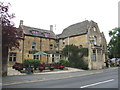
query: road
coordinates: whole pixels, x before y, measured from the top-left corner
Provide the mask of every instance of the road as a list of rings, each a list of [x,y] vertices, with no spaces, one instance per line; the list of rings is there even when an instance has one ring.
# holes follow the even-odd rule
[[[70,73],[64,74],[66,75],[68,74],[68,77],[55,78],[53,79],[33,80],[29,82],[27,82],[27,83],[23,81],[23,83],[19,83],[9,84],[3,85],[3,88],[118,88],[118,71],[116,70],[112,70],[114,71],[105,72],[97,73],[89,75],[80,76],[77,71],[77,74],[73,74],[69,75]],[[61,76],[63,75],[62,73]]]

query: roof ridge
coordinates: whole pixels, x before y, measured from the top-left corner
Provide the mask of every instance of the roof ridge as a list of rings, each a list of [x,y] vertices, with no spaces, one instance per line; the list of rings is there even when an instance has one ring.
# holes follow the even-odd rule
[[[33,27],[29,26],[23,25],[24,27],[31,28],[39,30],[51,31],[49,30],[38,28]]]

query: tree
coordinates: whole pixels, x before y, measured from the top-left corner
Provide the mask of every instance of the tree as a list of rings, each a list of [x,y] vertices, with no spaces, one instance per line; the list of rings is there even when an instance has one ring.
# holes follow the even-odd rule
[[[66,45],[65,48],[64,47],[62,52],[65,57],[68,57],[69,62],[71,67],[80,68],[84,69],[88,69],[88,65],[87,64],[83,58],[84,56],[88,56],[88,48],[78,48],[77,46],[73,45]]]
[[[0,20],[2,24],[2,76],[6,76],[7,74],[7,66],[8,54],[8,50],[11,49],[13,48],[11,47],[15,47],[19,48],[19,42],[17,38],[18,38],[19,34],[17,31],[16,27],[15,27],[13,22],[10,20],[15,17],[15,14],[12,13],[11,15],[9,12],[9,7],[11,6],[10,3],[8,3],[0,2],[0,11],[1,13]]]
[[[110,32],[109,30],[109,35],[111,38],[111,39],[108,45],[109,55],[110,58],[114,58],[112,57],[116,58],[120,58],[120,46],[119,48],[120,44],[120,28],[116,28],[112,29]]]

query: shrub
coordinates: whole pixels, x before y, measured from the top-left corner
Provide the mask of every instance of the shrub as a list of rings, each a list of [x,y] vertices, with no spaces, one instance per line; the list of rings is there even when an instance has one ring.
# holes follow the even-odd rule
[[[54,66],[50,66],[49,68],[52,72],[55,68]]]
[[[59,66],[59,69],[62,70],[64,69],[64,66]]]
[[[29,64],[31,66],[29,67],[34,67],[35,71],[36,69],[40,64],[40,60],[30,59],[25,59],[23,64],[25,68],[28,68]]]
[[[110,63],[110,67],[114,67],[115,65],[115,63],[111,62]]]
[[[66,66],[70,66],[70,65],[69,61],[64,59],[60,59],[59,61],[60,65]]]
[[[45,68],[42,66],[41,65],[38,69],[42,72]]]
[[[73,55],[69,57],[70,67],[78,68],[86,70],[88,70],[88,64],[83,60],[85,59],[78,57],[80,56],[75,55],[77,56],[74,56]]]

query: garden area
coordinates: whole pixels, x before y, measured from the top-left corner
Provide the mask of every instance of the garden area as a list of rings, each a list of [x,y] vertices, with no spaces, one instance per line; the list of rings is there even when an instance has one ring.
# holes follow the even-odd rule
[[[88,70],[88,65],[86,61],[84,59],[85,56],[88,56],[88,49],[86,48],[78,48],[77,46],[73,45],[66,45],[62,52],[62,54],[63,56],[68,58],[67,60],[65,59],[61,59],[56,63],[51,63],[47,64],[43,63],[40,63],[40,60],[30,59],[25,59],[23,63],[22,64],[18,63],[15,63],[12,68],[21,72],[22,73],[27,73],[25,74],[41,72],[45,70],[53,71],[57,69],[58,70],[63,70],[67,69],[64,67],[69,67],[81,69],[86,70]]]
[[[45,70],[52,71],[57,69],[60,70],[64,70],[65,68],[64,64],[63,63],[62,64],[60,59],[60,62],[57,63],[49,63],[51,64],[40,63],[40,60],[30,59],[26,59],[26,61],[25,59],[23,63],[17,63],[17,62],[11,67],[14,69],[19,71],[19,72],[28,74],[35,73],[39,73]]]

